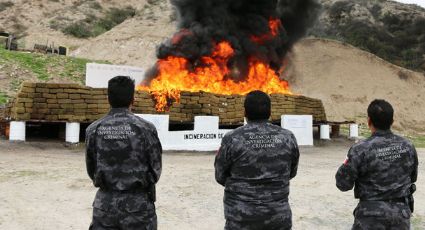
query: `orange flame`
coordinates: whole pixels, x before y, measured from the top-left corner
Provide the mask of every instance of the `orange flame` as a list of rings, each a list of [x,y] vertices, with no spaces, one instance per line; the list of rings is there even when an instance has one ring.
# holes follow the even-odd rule
[[[181,91],[197,92],[201,91],[226,95],[237,94],[244,95],[254,90],[261,90],[269,94],[276,93],[291,94],[288,83],[280,79],[278,73],[270,67],[268,63],[264,63],[252,57],[249,61],[249,70],[244,80],[237,82],[227,77],[232,73],[228,66],[229,60],[233,57],[235,52],[230,43],[226,41],[222,41],[217,43],[211,56],[206,56],[201,58],[202,65],[190,68],[191,64],[187,58],[170,56],[157,62],[158,74],[147,86],[142,85],[138,86],[138,90],[144,90],[151,91],[153,96],[156,101],[156,107],[157,111],[165,111],[170,105],[170,101],[174,101],[179,102]],[[269,24],[271,33],[260,37],[252,37],[254,41],[262,42],[265,39],[278,35],[281,24],[280,20],[271,20]]]
[[[266,34],[260,35],[262,36],[257,36],[253,35],[251,36],[251,40],[257,43],[261,44],[265,42],[266,41],[271,40],[278,35],[279,35],[279,31],[282,27],[282,24],[280,19],[272,19],[272,17],[269,21],[269,28],[270,32]]]

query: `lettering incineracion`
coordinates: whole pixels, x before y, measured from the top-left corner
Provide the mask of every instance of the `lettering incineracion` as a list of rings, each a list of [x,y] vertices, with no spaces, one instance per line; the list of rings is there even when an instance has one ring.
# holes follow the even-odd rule
[[[205,140],[222,139],[224,135],[225,134],[186,134],[185,136],[184,134],[184,139],[187,140],[200,140],[205,139]]]

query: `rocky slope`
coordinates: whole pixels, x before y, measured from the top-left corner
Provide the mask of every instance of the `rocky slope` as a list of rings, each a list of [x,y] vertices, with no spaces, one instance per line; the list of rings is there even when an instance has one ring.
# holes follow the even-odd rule
[[[346,0],[321,0],[322,4],[322,11],[320,19],[314,28],[310,32],[310,34],[321,37],[334,39],[345,42],[377,55],[382,58],[392,63],[414,70],[425,72],[425,9],[419,6],[415,5],[402,4],[394,1],[378,0],[358,0],[354,1]]]

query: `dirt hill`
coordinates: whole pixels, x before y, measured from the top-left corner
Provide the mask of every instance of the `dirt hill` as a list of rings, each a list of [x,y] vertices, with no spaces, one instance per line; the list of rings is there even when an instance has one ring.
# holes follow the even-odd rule
[[[395,128],[402,131],[420,133],[425,134],[425,88],[425,75],[398,67],[383,60],[374,55],[342,43],[328,40],[312,39],[306,39],[298,44],[294,49],[292,60],[293,64],[288,70],[289,78],[294,92],[322,99],[330,121],[356,120],[361,123],[366,123],[366,110],[369,103],[375,98],[386,99],[395,106]]]
[[[142,13],[134,17],[115,27],[114,29],[88,41],[77,49],[72,52],[72,56],[79,56],[96,60],[107,60],[117,64],[122,64],[146,67],[150,67],[156,61],[156,48],[160,43],[169,38],[176,32],[176,22],[173,17],[173,12],[171,6],[168,1],[157,1],[152,3],[147,3]]]
[[[34,44],[60,44],[74,49],[88,42],[88,39],[81,39],[71,36],[66,35],[62,32],[66,27],[77,22],[95,20],[104,17],[110,8],[123,9],[126,7],[132,7],[138,12],[142,10],[147,1],[143,0],[128,0],[124,1],[112,0],[33,0],[2,0],[0,3],[0,31],[12,33],[20,38],[20,47],[33,48]],[[156,0],[149,0],[150,3]]]

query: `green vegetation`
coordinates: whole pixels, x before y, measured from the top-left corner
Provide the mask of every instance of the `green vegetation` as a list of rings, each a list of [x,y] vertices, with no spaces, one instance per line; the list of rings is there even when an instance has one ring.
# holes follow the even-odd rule
[[[97,61],[93,61],[86,59],[77,58],[48,54],[9,51],[4,49],[4,47],[0,46],[0,63],[2,74],[6,76],[6,83],[0,86],[0,105],[7,103],[8,99],[14,96],[15,92],[19,89],[23,81],[33,80],[43,82],[47,81],[60,82],[70,82],[84,84],[86,68],[86,64],[91,62],[102,63],[108,63],[110,62]]]
[[[35,53],[18,52],[12,51],[8,51],[3,48],[0,48],[0,59],[2,63],[12,63],[16,64],[21,68],[25,69],[36,76],[40,81],[47,81],[59,77],[63,79],[67,79],[76,82],[83,83],[84,81],[86,64],[93,61],[86,59],[77,58],[55,55],[50,55]],[[12,78],[11,85],[13,89],[14,82]],[[19,82],[16,83],[19,85]]]
[[[415,214],[412,218],[411,223],[412,221],[412,227],[413,225],[414,229],[420,229],[424,226],[422,225],[423,221],[423,217],[421,215]]]
[[[63,33],[79,38],[84,38],[95,37],[108,31],[125,21],[127,19],[136,16],[136,10],[131,6],[122,9],[116,8],[111,8],[107,10],[106,14],[102,17],[98,18],[94,15],[88,15],[85,19],[71,24],[65,27],[62,31]]]
[[[408,134],[408,136],[401,134],[399,135],[404,136],[407,138],[412,141],[416,148],[425,148],[425,135],[409,136]],[[360,125],[359,128],[359,135],[362,137],[367,138],[371,136],[371,133],[367,126],[368,125]],[[341,128],[340,133],[345,136],[348,136],[349,134],[349,128],[346,124],[346,126],[341,126]]]
[[[1,50],[0,48],[0,57],[5,61],[13,62],[18,63],[23,67],[29,70],[30,70],[36,74],[39,80],[48,80],[49,76],[47,72],[46,66],[47,62],[47,56],[41,55],[34,55],[26,53],[18,52],[11,52],[6,50],[2,48]]]
[[[408,137],[414,144],[416,148],[425,148],[425,136],[408,136]]]
[[[6,104],[9,98],[8,97],[6,94],[0,91],[0,105]]]
[[[371,6],[367,7],[375,22],[362,18],[360,19],[350,15],[355,6],[355,2],[351,1],[338,1],[329,8],[329,16],[331,20],[331,25],[323,31],[315,30],[312,34],[316,36],[336,39],[360,48],[372,53],[394,64],[414,70],[425,71],[425,18],[417,15],[405,15],[386,13],[382,13],[382,7],[378,2]],[[368,3],[359,3],[363,5]]]

